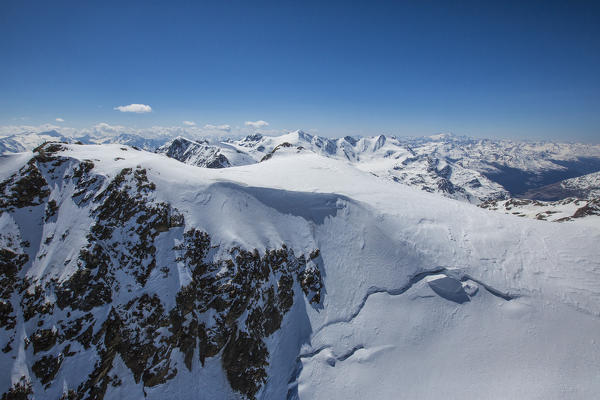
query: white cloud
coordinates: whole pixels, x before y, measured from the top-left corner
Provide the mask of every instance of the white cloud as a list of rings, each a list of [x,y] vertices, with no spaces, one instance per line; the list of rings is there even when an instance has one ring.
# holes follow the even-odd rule
[[[256,121],[247,121],[246,120],[245,125],[252,128],[257,129],[268,126],[269,124],[269,123],[263,120],[260,120]]]
[[[101,137],[108,136],[117,136],[123,133],[136,133],[134,128],[129,128],[124,126],[118,125],[111,125],[105,122],[101,122],[95,125],[94,125],[89,128],[78,130],[79,134],[89,134],[93,136]]]
[[[213,131],[215,130],[229,132],[231,131],[231,126],[227,124],[216,125],[210,124],[206,124],[203,129],[207,130],[211,130]]]
[[[64,119],[62,118],[56,118],[55,120],[58,122],[64,122]]]
[[[195,122],[191,121],[183,121],[182,123],[187,126],[195,126],[196,124]]]
[[[147,113],[152,112],[152,108],[148,105],[142,104],[131,104],[124,106],[118,106],[113,108],[121,112],[144,113]]]

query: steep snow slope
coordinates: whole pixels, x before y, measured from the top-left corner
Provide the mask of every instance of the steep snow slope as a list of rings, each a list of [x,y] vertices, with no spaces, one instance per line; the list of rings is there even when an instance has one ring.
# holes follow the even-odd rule
[[[3,253],[3,287],[16,289],[2,292],[3,316],[0,344],[6,351],[0,354],[2,391],[28,387],[40,398],[57,398],[67,390],[75,397],[190,398],[332,399],[393,398],[592,398],[600,394],[599,371],[600,311],[600,226],[590,219],[557,224],[504,215],[402,185],[390,185],[388,180],[358,169],[350,162],[288,147],[262,163],[223,169],[201,169],[169,158],[119,145],[48,145],[34,157],[17,155],[0,159],[0,170],[21,171],[1,185],[0,224]]]

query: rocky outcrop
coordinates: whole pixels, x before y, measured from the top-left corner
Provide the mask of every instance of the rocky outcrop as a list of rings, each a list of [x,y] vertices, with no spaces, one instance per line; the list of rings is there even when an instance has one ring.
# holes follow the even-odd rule
[[[505,200],[492,200],[482,203],[479,207],[522,217],[536,218],[534,219],[557,222],[564,222],[586,217],[600,215],[600,199],[596,198],[585,200],[577,198],[569,198],[553,202],[525,199],[519,199],[512,198]]]
[[[45,246],[70,237],[69,229],[35,243],[25,243],[18,231],[0,233],[0,296],[0,329],[4,330],[3,357],[15,357],[19,347],[32,348],[27,360],[33,374],[5,390],[3,399],[35,397],[43,398],[45,391],[33,393],[35,388],[46,390],[59,387],[65,399],[102,399],[110,387],[118,387],[122,380],[114,371],[118,357],[130,371],[136,383],[152,388],[175,378],[182,369],[202,368],[208,358],[218,358],[231,388],[251,400],[266,383],[271,350],[265,341],[279,330],[286,315],[294,305],[295,293],[303,293],[314,307],[322,301],[322,283],[318,250],[307,256],[296,254],[284,245],[262,251],[237,247],[223,249],[206,231],[187,225],[184,215],[167,203],[155,200],[156,187],[143,168],[125,168],[112,178],[95,173],[93,161],[72,159],[61,155],[61,145],[47,144],[40,147],[30,162],[18,172],[0,185],[0,211],[12,218],[23,212],[31,213],[30,223],[58,225],[65,217],[63,208],[67,201],[87,211],[90,221],[84,243],[73,258],[62,259],[66,271],[58,276],[27,276],[32,264],[31,254],[42,258]],[[63,388],[63,380],[58,379],[64,366],[81,355],[92,361],[90,371],[85,379]],[[165,301],[164,291],[173,278],[172,265],[189,272],[190,280],[178,288],[172,303]],[[157,252],[163,233],[179,243],[159,259]],[[18,320],[30,335],[21,342],[17,324]],[[176,364],[181,356],[185,365]]]
[[[208,168],[223,168],[230,167],[231,164],[227,157],[223,154],[218,146],[212,146],[206,141],[197,142],[182,137],[178,137],[158,148],[156,152],[185,163],[188,164]]]

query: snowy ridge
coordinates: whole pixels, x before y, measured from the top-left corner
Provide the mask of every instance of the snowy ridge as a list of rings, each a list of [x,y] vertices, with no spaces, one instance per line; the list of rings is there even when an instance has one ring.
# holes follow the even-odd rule
[[[287,138],[269,144],[273,149],[287,142],[267,160],[249,165],[219,169],[197,168],[168,157],[118,144],[92,145],[47,144],[31,155],[12,155],[0,159],[4,180],[0,187],[0,235],[3,289],[0,334],[0,364],[5,373],[0,381],[0,390],[14,394],[30,391],[37,397],[118,398],[123,396],[157,398],[190,398],[202,393],[211,398],[233,399],[397,398],[398,387],[411,398],[436,398],[449,387],[453,399],[485,392],[487,397],[591,398],[600,391],[596,377],[600,323],[600,228],[594,219],[576,219],[563,225],[505,215],[398,184],[359,169],[347,160],[324,156]],[[382,151],[390,140],[362,141],[370,151]]]
[[[564,188],[554,185],[560,181],[600,170],[600,146],[571,143],[536,142],[520,142],[505,140],[474,139],[446,134],[417,138],[398,138],[381,135],[373,137],[348,137],[333,139],[315,136],[299,130],[278,136],[251,135],[239,140],[213,141],[195,140],[165,135],[155,138],[146,138],[133,134],[122,134],[118,136],[104,136],[64,137],[56,132],[47,132],[37,136],[32,133],[17,135],[0,139],[0,149],[5,153],[29,150],[47,140],[104,144],[118,143],[167,154],[185,163],[202,167],[219,168],[247,165],[275,156],[288,146],[304,151],[310,151],[322,156],[346,161],[358,168],[397,183],[405,184],[430,192],[440,193],[447,197],[478,204],[489,200],[507,199],[511,197],[527,197],[539,200],[556,200],[587,195],[585,191]],[[548,189],[535,190],[549,184]]]
[[[482,201],[507,198],[548,181],[557,181],[573,175],[582,175],[579,171],[600,170],[600,147],[580,144],[537,142],[517,142],[505,140],[479,140],[446,134],[422,138],[403,138],[387,137],[382,135],[370,138],[358,138],[348,137],[337,139],[329,139],[311,135],[300,130],[276,137],[254,135],[231,143],[240,150],[247,152],[258,161],[285,143],[298,148],[307,149],[324,156],[348,161],[358,168],[400,183],[416,187],[429,192],[441,193],[447,197],[478,203]]]
[[[164,135],[160,137],[149,138],[134,134],[127,134],[123,133],[115,136],[102,134],[93,134],[87,133],[83,135],[62,134],[55,130],[41,132],[23,132],[7,136],[0,137],[0,154],[9,154],[18,152],[31,151],[45,142],[58,142],[73,143],[80,142],[84,144],[123,144],[149,151],[153,151],[172,138],[168,135]]]
[[[21,133],[3,137],[0,138],[0,154],[6,154],[30,151],[45,142],[49,141],[72,142],[72,139],[62,135],[56,131],[50,131],[41,133],[31,132]]]

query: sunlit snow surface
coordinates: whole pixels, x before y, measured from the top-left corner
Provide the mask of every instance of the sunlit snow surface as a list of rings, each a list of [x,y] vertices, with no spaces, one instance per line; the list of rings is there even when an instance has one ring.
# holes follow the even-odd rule
[[[265,399],[297,398],[302,399],[454,399],[465,398],[500,399],[521,398],[552,399],[574,398],[589,399],[600,395],[600,216],[560,224],[505,215],[398,184],[355,167],[349,162],[308,152],[287,150],[263,163],[217,170],[197,168],[166,157],[118,145],[70,145],[61,155],[94,161],[94,172],[113,177],[123,168],[142,166],[156,185],[157,200],[169,202],[185,215],[186,224],[208,231],[216,243],[260,250],[285,244],[301,254],[320,248],[325,292],[322,307],[313,308],[297,295],[293,309],[284,319],[281,331],[269,338],[270,362],[268,383],[257,397]],[[213,360],[191,372],[183,371],[174,379],[147,391],[148,398],[236,398]],[[142,398],[142,392],[123,366],[123,386],[107,393],[106,398]],[[2,387],[28,370],[24,356],[3,361]],[[29,273],[33,278],[51,270],[59,278],[70,272],[53,265],[51,256],[32,266]],[[28,159],[23,154],[0,158],[0,171],[5,171]],[[63,220],[75,227],[87,221],[75,211],[71,219]],[[16,229],[11,217],[0,219],[0,229]],[[58,377],[90,371],[66,367]],[[154,287],[164,301],[169,301],[168,288]]]

